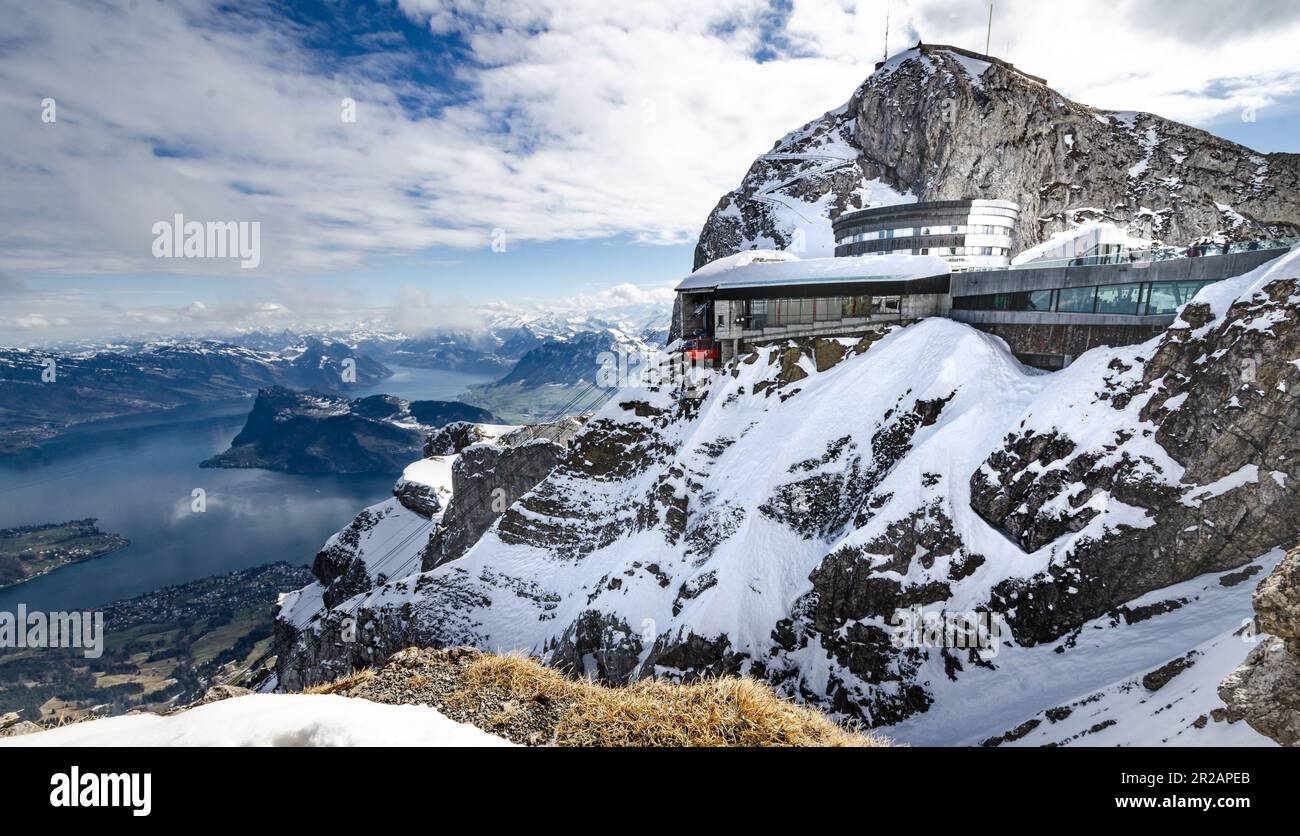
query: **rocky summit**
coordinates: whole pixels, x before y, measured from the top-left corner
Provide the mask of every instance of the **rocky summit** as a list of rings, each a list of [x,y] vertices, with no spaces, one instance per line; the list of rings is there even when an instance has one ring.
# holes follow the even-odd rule
[[[1109,221],[1139,236],[1177,244],[1224,229],[1239,237],[1294,236],[1300,227],[1300,159],[1294,154],[1256,152],[1198,129],[1148,113],[1106,111],[1068,100],[1041,81],[1001,62],[981,60],[959,50],[922,45],[895,55],[876,70],[842,106],[785,135],[753,163],[739,186],[722,197],[707,219],[696,247],[695,267],[747,249],[787,249],[814,256],[833,254],[832,220],[845,211],[897,203],[993,196],[1015,200],[1022,206],[1015,238],[1023,250],[1083,221]]]

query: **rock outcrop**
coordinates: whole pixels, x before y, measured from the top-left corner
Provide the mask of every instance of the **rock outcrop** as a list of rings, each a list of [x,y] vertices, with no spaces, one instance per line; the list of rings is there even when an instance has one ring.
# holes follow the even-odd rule
[[[453,500],[443,522],[430,541],[422,561],[422,568],[428,570],[461,556],[514,501],[532,488],[554,469],[561,459],[563,448],[544,440],[516,448],[504,448],[487,445],[471,447],[459,457],[453,468]]]
[[[1265,639],[1253,649],[1244,663],[1230,674],[1219,687],[1219,695],[1227,705],[1227,718],[1231,721],[1243,720],[1256,730],[1284,746],[1300,747],[1300,547],[1293,550],[1257,588],[1253,600],[1257,616],[1256,622]]]
[[[413,481],[403,478],[397,482],[393,489],[393,495],[403,507],[416,513],[425,518],[431,518],[444,510],[437,488],[417,481]]]
[[[1189,126],[1146,113],[1104,111],[1068,100],[1040,82],[1006,66],[987,63],[947,49],[922,47],[896,54],[862,84],[845,105],[788,134],[754,162],[737,189],[723,196],[705,223],[696,249],[695,267],[749,248],[789,249],[810,256],[832,254],[831,220],[846,211],[891,203],[976,197],[1013,199],[1022,205],[1016,238],[1021,250],[1081,221],[1110,220],[1135,235],[1176,244],[1220,230],[1234,237],[1295,235],[1300,226],[1300,158],[1291,154],[1262,154]]]

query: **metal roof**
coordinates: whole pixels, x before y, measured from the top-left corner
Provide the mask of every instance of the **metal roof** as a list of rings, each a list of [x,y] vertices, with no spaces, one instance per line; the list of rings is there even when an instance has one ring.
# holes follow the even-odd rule
[[[676,288],[677,292],[712,290],[728,288],[772,288],[838,284],[887,283],[948,276],[951,271],[950,264],[935,256],[917,256],[901,254],[878,254],[858,256],[808,259],[797,259],[785,253],[770,253],[776,260],[764,260],[770,254],[750,251],[716,261],[701,268],[684,279]]]

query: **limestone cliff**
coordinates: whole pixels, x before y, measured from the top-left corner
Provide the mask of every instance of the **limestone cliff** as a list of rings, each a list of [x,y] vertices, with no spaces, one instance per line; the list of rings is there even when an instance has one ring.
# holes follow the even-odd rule
[[[722,197],[705,222],[696,250],[695,266],[750,248],[791,249],[811,255],[832,255],[831,220],[847,210],[907,201],[981,197],[1012,199],[1023,207],[1015,237],[1022,250],[1081,220],[1109,220],[1140,236],[1175,244],[1220,230],[1234,237],[1295,235],[1300,225],[1300,162],[1294,154],[1263,154],[1195,128],[1148,113],[1102,111],[1067,99],[1044,84],[1004,65],[982,61],[946,49],[923,47],[897,54],[871,75],[843,105],[783,137],[753,163],[738,187]]]
[[[1228,708],[1227,715],[1230,720],[1245,720],[1250,726],[1284,746],[1300,747],[1300,549],[1294,549],[1257,588],[1254,599],[1258,627],[1266,634],[1263,641],[1251,651],[1246,661],[1229,675],[1220,686],[1219,693]]]

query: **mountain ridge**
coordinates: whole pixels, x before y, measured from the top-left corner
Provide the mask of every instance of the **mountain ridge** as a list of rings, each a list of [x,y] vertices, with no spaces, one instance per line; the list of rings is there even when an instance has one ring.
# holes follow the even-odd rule
[[[830,221],[845,211],[904,202],[978,197],[1010,199],[1022,205],[1016,233],[1018,249],[1025,249],[1080,221],[1111,221],[1134,235],[1177,244],[1220,231],[1240,237],[1284,237],[1300,231],[1300,158],[1293,154],[1265,154],[1154,114],[1102,110],[1072,101],[1017,70],[940,48],[919,46],[894,55],[860,85],[845,104],[785,135],[751,165],[738,187],[720,198],[703,226],[695,255],[694,268],[749,248],[789,249],[812,256],[833,254]]]

